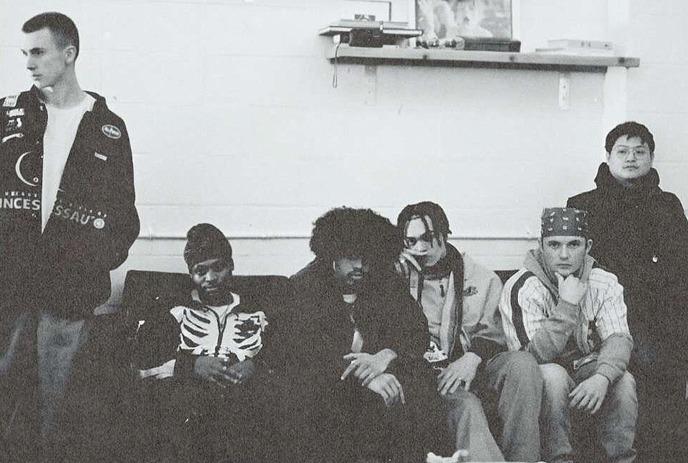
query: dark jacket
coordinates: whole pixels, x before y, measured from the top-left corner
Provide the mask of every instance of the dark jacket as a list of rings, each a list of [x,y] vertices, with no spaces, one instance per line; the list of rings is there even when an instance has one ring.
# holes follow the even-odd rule
[[[293,345],[289,348],[293,360],[289,362],[290,386],[283,400],[289,412],[289,440],[297,451],[295,461],[356,462],[357,456],[374,454],[394,462],[421,461],[428,451],[448,453],[450,439],[440,425],[447,416],[437,392],[433,372],[422,357],[430,341],[426,319],[401,279],[390,269],[373,280],[368,280],[358,293],[353,308],[343,301],[341,292],[334,278],[331,263],[316,259],[291,278],[294,291],[293,325],[291,329]],[[342,357],[351,352],[355,325],[363,337],[362,352],[374,354],[385,348],[391,349],[399,356],[388,367],[387,372],[395,375],[403,389],[407,405],[385,408],[381,398],[358,383],[352,374],[343,382],[340,378],[348,363]]]
[[[92,110],[83,115],[65,166],[55,204],[45,228],[41,233],[41,207],[43,139],[47,124],[47,111],[37,87],[28,91],[0,100],[0,180],[2,187],[0,202],[0,243],[2,247],[3,263],[0,273],[0,300],[7,305],[51,309],[67,317],[80,318],[91,314],[95,306],[107,300],[110,294],[110,271],[123,263],[139,231],[139,221],[135,206],[132,157],[128,134],[123,120],[109,110],[103,97],[89,92],[96,100]]]
[[[607,164],[602,163],[595,179],[598,188],[569,198],[567,206],[589,211],[590,237],[593,241],[591,255],[605,268],[616,275],[623,286],[628,310],[628,319],[632,335],[641,349],[644,343],[662,344],[665,339],[674,347],[666,346],[667,350],[679,347],[674,343],[683,342],[688,324],[688,313],[685,309],[688,293],[688,224],[681,201],[673,194],[662,190],[659,186],[659,176],[654,168],[631,188],[625,188],[612,177]]]
[[[295,356],[310,373],[328,382],[338,382],[347,364],[342,357],[351,351],[354,327],[349,315],[349,310],[334,279],[330,265],[315,260],[291,278],[294,287],[295,313],[298,344],[294,349]],[[424,364],[423,355],[429,342],[427,322],[416,302],[405,288],[400,278],[390,272],[388,277],[369,281],[366,286],[359,294],[352,312],[356,325],[364,338],[363,352],[374,354],[385,348],[393,350],[398,356],[389,369],[391,373],[402,376],[412,374],[415,368]]]

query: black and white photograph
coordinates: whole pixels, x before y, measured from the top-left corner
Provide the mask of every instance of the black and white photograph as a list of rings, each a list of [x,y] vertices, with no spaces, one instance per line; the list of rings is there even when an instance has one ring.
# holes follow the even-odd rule
[[[0,0],[0,463],[457,463],[461,462],[676,463],[688,461],[688,79],[688,3],[677,0]]]

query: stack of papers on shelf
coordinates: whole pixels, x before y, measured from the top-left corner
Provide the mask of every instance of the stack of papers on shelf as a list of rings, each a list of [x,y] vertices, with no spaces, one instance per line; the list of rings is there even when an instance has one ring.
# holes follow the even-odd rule
[[[422,30],[409,28],[408,22],[402,21],[382,21],[358,19],[340,19],[319,30],[319,35],[333,35],[344,32],[348,32],[353,29],[362,30],[372,30],[379,31],[385,34],[400,36],[414,37],[422,34]]]
[[[574,39],[553,39],[548,41],[546,48],[536,48],[535,51],[539,53],[560,54],[591,56],[611,56],[615,53],[613,43],[609,41]]]

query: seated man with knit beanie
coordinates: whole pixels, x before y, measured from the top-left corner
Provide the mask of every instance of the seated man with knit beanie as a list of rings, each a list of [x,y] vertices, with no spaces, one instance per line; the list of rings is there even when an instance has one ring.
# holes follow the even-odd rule
[[[542,378],[533,356],[526,352],[507,352],[498,306],[502,285],[498,276],[449,244],[449,220],[439,204],[427,201],[406,206],[398,216],[397,225],[404,238],[405,244],[397,269],[407,282],[411,294],[417,301],[428,322],[430,341],[425,358],[437,373],[437,390],[450,407],[449,416],[450,431],[455,438],[456,449],[467,449],[472,461],[529,461],[540,461],[540,438],[538,421],[542,391]],[[481,399],[496,409],[500,424],[499,448],[488,425]]]
[[[276,460],[271,442],[276,438],[270,428],[275,408],[271,398],[275,395],[270,360],[270,342],[266,311],[261,302],[232,292],[226,285],[234,267],[231,245],[220,230],[209,224],[197,224],[188,231],[184,255],[193,285],[193,291],[186,303],[171,308],[164,317],[144,323],[139,332],[140,343],[156,343],[155,349],[168,359],[165,363],[139,372],[140,377],[173,378],[164,391],[169,394],[168,410],[160,410],[169,414],[175,461],[198,461],[267,462]]]
[[[622,286],[618,282],[616,276],[602,269],[588,254],[593,243],[589,238],[586,212],[570,208],[548,208],[543,211],[539,247],[526,254],[524,266],[506,282],[499,305],[509,350],[530,352],[540,365],[544,383],[541,417],[543,456],[548,462],[572,461],[576,458],[571,437],[571,419],[578,423],[591,414],[597,431],[597,442],[584,444],[586,449],[601,444],[605,462],[630,462],[635,459],[634,440],[638,406],[634,378],[627,370],[633,343],[628,327]],[[575,461],[601,461],[596,458]]]

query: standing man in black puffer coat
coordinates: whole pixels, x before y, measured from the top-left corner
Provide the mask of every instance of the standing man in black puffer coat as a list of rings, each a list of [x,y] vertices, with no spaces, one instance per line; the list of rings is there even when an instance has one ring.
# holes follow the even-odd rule
[[[653,134],[643,125],[636,122],[624,122],[610,131],[605,142],[607,162],[600,165],[595,181],[598,188],[569,198],[567,206],[589,211],[590,237],[593,241],[591,254],[605,268],[617,275],[623,287],[628,311],[628,319],[635,346],[629,368],[636,378],[640,411],[637,444],[640,461],[679,461],[688,454],[686,446],[686,387],[688,356],[688,306],[688,223],[683,206],[677,196],[659,188],[659,175],[653,167],[655,144]]]

